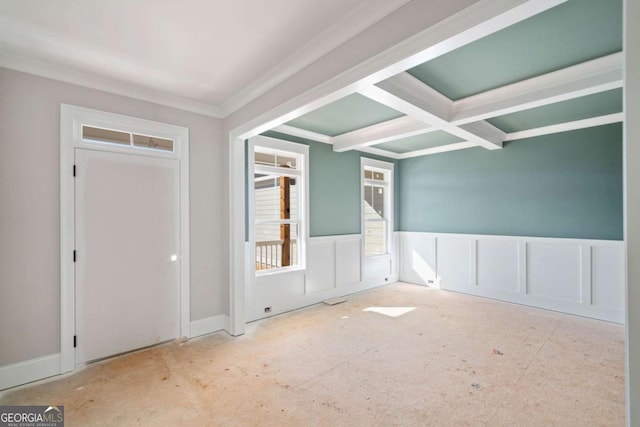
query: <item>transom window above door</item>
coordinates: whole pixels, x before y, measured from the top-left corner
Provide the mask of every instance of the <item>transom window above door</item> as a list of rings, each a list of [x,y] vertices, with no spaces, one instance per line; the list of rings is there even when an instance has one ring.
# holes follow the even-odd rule
[[[82,142],[88,142],[106,144],[113,144],[119,146],[125,146],[133,148],[147,149],[163,151],[174,152],[174,141],[170,139],[147,135],[143,135],[125,131],[118,130],[114,130],[82,125]]]

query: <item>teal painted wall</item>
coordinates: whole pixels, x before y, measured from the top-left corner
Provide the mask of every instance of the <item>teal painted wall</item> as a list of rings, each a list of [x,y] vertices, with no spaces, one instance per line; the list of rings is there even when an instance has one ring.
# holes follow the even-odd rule
[[[310,226],[310,233],[312,237],[319,236],[353,234],[361,233],[360,202],[360,157],[374,158],[395,163],[397,168],[397,161],[364,153],[353,151],[342,153],[334,152],[330,145],[269,131],[262,135],[304,144],[309,146]],[[395,219],[399,215],[397,199],[395,205]],[[396,179],[394,193],[397,194],[399,187]]]
[[[622,143],[622,124],[614,124],[599,127],[510,142],[502,150],[490,151],[479,148],[401,160],[397,175],[401,184],[398,198],[400,230],[434,232],[623,240]]]

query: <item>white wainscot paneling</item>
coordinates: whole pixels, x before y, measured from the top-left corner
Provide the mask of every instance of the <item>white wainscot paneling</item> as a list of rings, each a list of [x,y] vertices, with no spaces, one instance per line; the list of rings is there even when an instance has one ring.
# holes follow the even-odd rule
[[[436,238],[432,236],[426,236],[421,234],[411,233],[404,233],[400,239],[400,280],[423,285],[432,286],[436,284],[437,277],[436,270]]]
[[[277,311],[278,307],[289,301],[294,300],[305,295],[305,275],[304,271],[292,271],[257,276],[255,280],[255,287],[256,303],[253,308],[257,311],[252,318],[258,318],[263,314],[266,307],[271,307],[271,311]]]
[[[624,284],[625,277],[624,268],[624,249],[621,247],[593,246],[591,258],[592,260],[592,304],[597,307],[608,308],[619,310],[624,310],[625,300],[625,288],[619,284]]]
[[[620,323],[624,322],[625,279],[624,274],[624,243],[620,241],[590,240],[510,236],[498,236],[408,232],[400,232],[400,280],[430,286],[429,279],[435,276],[443,289],[455,291]]]
[[[515,292],[519,292],[519,245],[517,241],[509,240],[485,240],[481,239],[477,241],[477,286],[482,289],[486,289],[500,291]]]
[[[355,239],[344,239],[335,241],[335,262],[336,282],[337,286],[342,286],[357,283],[361,281],[361,238]]]
[[[441,289],[457,289],[462,290],[474,287],[473,284],[471,266],[471,251],[475,241],[467,238],[461,238],[437,237],[436,245],[437,273]]]
[[[334,261],[336,257],[336,243],[332,240],[324,239],[320,240],[316,239],[311,239],[308,246],[307,267],[306,290],[308,294],[322,291],[336,287],[336,264]]]
[[[381,256],[369,257],[364,259],[363,264],[363,275],[365,280],[370,280],[382,277],[388,279],[391,274],[392,266],[391,268],[392,262],[390,255],[383,255]]]
[[[247,318],[251,321],[318,303],[325,300],[351,294],[396,281],[398,276],[390,275],[392,260],[396,259],[395,254],[377,258],[369,271],[370,277],[363,277],[364,266],[361,261],[361,234],[353,235],[313,237],[308,240],[307,247],[306,269],[300,270],[258,275],[249,283],[246,302]],[[251,247],[246,244],[247,258],[250,253]],[[255,274],[252,270],[247,274]]]
[[[527,294],[534,296],[577,302],[581,302],[581,247],[577,245],[549,244],[540,243],[527,243]]]

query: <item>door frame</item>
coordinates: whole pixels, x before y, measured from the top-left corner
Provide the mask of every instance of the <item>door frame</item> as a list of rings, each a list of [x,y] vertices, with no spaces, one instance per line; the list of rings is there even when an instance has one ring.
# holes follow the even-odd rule
[[[76,148],[144,156],[175,159],[179,160],[180,198],[180,336],[190,337],[190,280],[189,225],[189,133],[188,128],[65,104],[60,104],[60,288],[61,322],[60,373],[72,371],[76,368],[76,361],[74,344],[76,303],[75,298],[75,289],[76,285],[74,256],[75,244],[75,190],[74,173],[75,152]],[[174,140],[174,152],[166,152],[128,146],[121,146],[84,141],[82,139],[82,125],[118,130]]]

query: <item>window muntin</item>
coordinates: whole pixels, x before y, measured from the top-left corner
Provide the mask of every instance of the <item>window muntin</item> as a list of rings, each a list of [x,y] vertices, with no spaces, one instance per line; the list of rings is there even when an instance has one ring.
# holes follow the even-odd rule
[[[302,267],[303,261],[302,229],[303,189],[304,176],[303,172],[304,154],[255,145],[253,156],[253,212],[255,251],[255,270],[257,274]]]
[[[151,149],[166,151],[173,151],[173,141],[168,139],[143,135],[133,134],[133,144],[135,147]]]
[[[288,154],[284,153],[268,152],[260,152],[256,151],[254,156],[255,164],[276,167],[281,167],[291,169],[297,169],[297,158]]]
[[[365,168],[364,173],[364,178],[367,179],[371,179],[381,181],[385,181],[386,173],[386,171],[373,171],[375,170]]]
[[[129,132],[114,130],[82,125],[82,141],[89,142],[107,144],[115,144],[119,146],[128,146],[132,148],[138,148],[156,150],[170,152],[174,152],[174,141],[170,139],[155,136],[145,135]]]
[[[389,253],[389,237],[390,223],[389,219],[390,199],[390,179],[391,175],[390,171],[364,164],[363,167],[363,209],[362,213],[364,241],[364,253],[365,257],[384,255]]]

